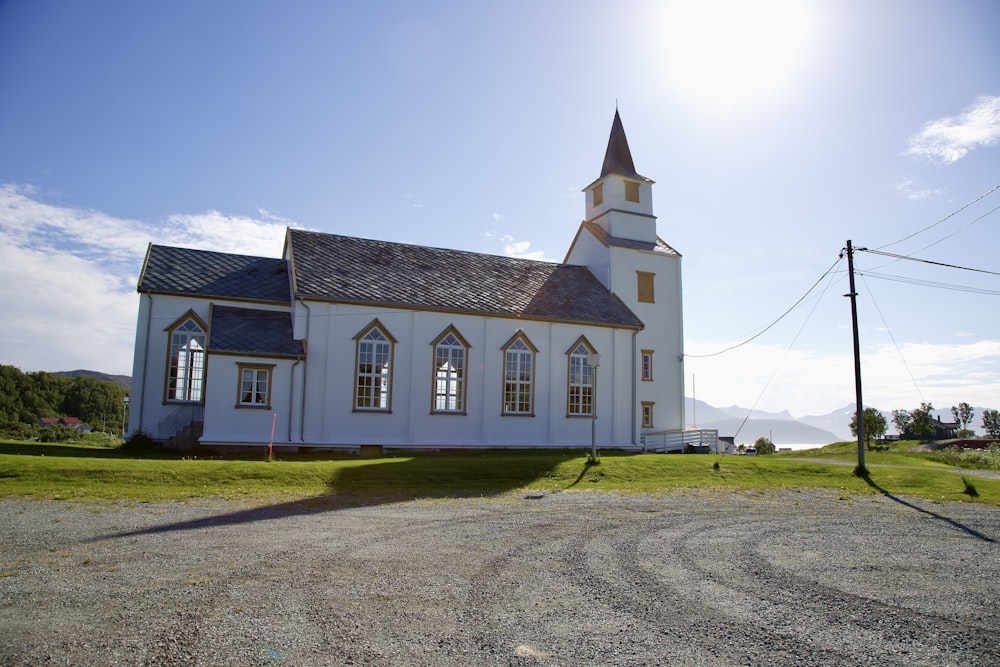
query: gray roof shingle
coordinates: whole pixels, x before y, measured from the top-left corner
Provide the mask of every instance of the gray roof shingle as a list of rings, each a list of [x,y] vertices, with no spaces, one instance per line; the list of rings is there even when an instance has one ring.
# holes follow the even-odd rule
[[[611,174],[615,174],[651,182],[648,178],[640,175],[636,172],[630,150],[619,113],[616,109],[605,157],[602,167],[601,178]]]
[[[138,292],[176,294],[270,302],[290,304],[290,290],[287,263],[284,259],[258,257],[155,245],[150,246],[138,286]]]
[[[211,313],[210,332],[207,351],[235,354],[257,355],[261,356],[301,358],[305,357],[302,341],[293,339],[292,333],[291,314],[287,311],[274,311],[213,305]]]
[[[602,243],[608,246],[626,248],[673,255],[680,256],[679,252],[657,236],[655,243],[612,236],[599,224],[589,221],[585,221],[581,225],[589,231]]]
[[[290,229],[288,243],[297,297],[345,303],[374,304],[387,306],[583,323],[634,328],[642,328],[642,322],[620,299],[605,288],[586,267],[379,241]]]

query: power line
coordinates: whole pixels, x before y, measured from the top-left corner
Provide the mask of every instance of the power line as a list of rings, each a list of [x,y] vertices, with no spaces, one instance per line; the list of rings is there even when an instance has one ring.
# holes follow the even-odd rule
[[[868,271],[866,272],[858,271],[858,275],[866,275],[874,278],[903,283],[949,290],[981,294],[995,296],[1000,296],[1000,291],[945,283],[941,283],[913,278],[872,272]]]
[[[685,353],[685,357],[696,358],[706,358],[720,355],[724,353],[743,346],[758,338],[776,325],[801,304],[824,278],[830,274],[839,263],[843,261],[842,254],[810,287],[798,300],[777,318],[767,325],[761,330],[749,338],[741,342],[728,347],[722,350],[709,354],[698,355]]]
[[[993,193],[1000,189],[1000,183],[989,190],[938,221],[905,237],[893,242],[879,246],[879,249],[886,248],[901,243],[941,224]]]
[[[885,329],[912,381],[923,403],[925,400],[923,394],[891,330],[876,300],[873,292],[865,279],[864,274],[859,274],[867,289],[871,301],[879,315]]]
[[[999,205],[990,210],[957,229],[953,232],[944,236],[936,241],[935,241],[914,252],[921,252],[948,239],[981,220],[999,210],[1000,210],[1000,205]]]
[[[1000,276],[1000,272],[991,271],[949,264],[910,256],[900,255],[884,252],[877,249],[873,250],[865,248],[857,248],[856,250],[860,252],[867,252],[873,254],[894,258],[900,260],[914,261],[933,265],[970,271]],[[994,210],[1000,209],[999,206]]]
[[[788,355],[796,343],[817,309],[823,295],[825,295],[833,283],[833,277],[831,276],[819,298],[817,298],[812,308],[796,334],[790,343],[770,376],[741,423],[733,437],[737,437],[745,425],[752,415],[757,405],[766,392],[773,381]],[[829,269],[825,275],[830,275],[831,271]]]

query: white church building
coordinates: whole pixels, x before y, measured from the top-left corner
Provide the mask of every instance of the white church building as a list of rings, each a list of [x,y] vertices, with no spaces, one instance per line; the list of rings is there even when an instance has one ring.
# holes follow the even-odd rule
[[[638,450],[685,438],[681,256],[658,236],[652,205],[652,181],[636,172],[620,117],[616,112],[600,176],[585,188],[585,215],[562,264],[288,229],[281,260],[150,244],[141,271],[129,429],[178,446],[197,444],[219,450],[272,444],[280,448],[388,449],[589,447],[594,426],[598,447]]]

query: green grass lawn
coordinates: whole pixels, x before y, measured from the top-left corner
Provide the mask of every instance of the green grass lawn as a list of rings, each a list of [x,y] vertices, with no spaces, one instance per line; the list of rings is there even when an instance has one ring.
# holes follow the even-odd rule
[[[908,466],[922,466],[944,468],[953,468],[957,466],[968,469],[983,469],[1000,470],[1000,456],[988,450],[971,450],[955,452],[946,447],[935,448],[924,446],[920,441],[892,441],[872,450],[866,450],[865,457],[867,465],[875,464]],[[857,442],[839,442],[815,449],[780,452],[778,456],[799,458],[809,457],[857,462]]]
[[[804,456],[851,461],[850,452],[836,444],[828,448],[770,456],[675,455],[603,453],[598,465],[587,465],[586,450],[527,452],[504,451],[437,453],[369,459],[346,456],[324,458],[285,456],[269,463],[259,458],[196,459],[174,454],[141,457],[118,449],[1,441],[0,446],[0,496],[46,499],[116,499],[132,501],[184,500],[213,497],[267,501],[284,501],[313,499],[374,500],[484,496],[512,492],[590,491],[653,494],[687,489],[761,491],[790,488],[824,488],[843,494],[888,494],[927,498],[934,501],[972,501],[1000,506],[1000,480],[966,476],[969,486],[945,464],[896,452],[870,452],[866,463],[908,467],[869,467],[868,477],[855,476],[853,466],[798,460]]]

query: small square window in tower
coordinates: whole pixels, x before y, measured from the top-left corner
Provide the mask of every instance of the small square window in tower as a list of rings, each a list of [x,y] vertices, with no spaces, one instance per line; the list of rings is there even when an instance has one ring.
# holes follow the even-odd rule
[[[594,187],[592,191],[593,197],[593,206],[595,207],[600,206],[603,202],[603,185],[599,184]]]
[[[641,271],[637,271],[637,297],[639,302],[646,303],[654,303],[654,282],[655,274]]]
[[[640,199],[639,192],[639,182],[625,181],[625,201],[639,203]]]

